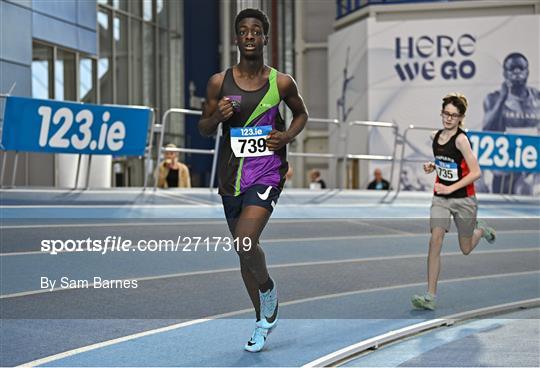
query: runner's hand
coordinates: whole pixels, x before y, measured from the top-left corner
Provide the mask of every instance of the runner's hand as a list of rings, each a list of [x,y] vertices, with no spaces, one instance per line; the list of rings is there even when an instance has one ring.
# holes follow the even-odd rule
[[[266,141],[267,146],[270,151],[276,151],[280,149],[290,142],[290,140],[286,132],[276,131],[278,130],[272,130],[268,135]]]
[[[451,188],[451,186],[447,186],[440,183],[436,183],[434,188],[436,193],[438,194],[447,195],[452,193],[453,191]]]
[[[230,99],[226,97],[224,97],[218,101],[218,105],[216,111],[214,112],[214,116],[219,122],[223,122],[227,120],[232,116],[234,112],[232,103]]]
[[[425,173],[428,174],[434,171],[435,169],[435,164],[432,162],[427,162],[423,164],[423,168]]]

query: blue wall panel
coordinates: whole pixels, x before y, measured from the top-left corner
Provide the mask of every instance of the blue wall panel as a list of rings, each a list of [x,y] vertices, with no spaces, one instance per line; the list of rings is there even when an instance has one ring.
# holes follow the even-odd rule
[[[97,6],[95,0],[78,0],[77,5],[77,24],[88,29],[96,31]]]
[[[208,79],[219,70],[219,2],[205,2],[205,6],[201,6],[200,1],[192,0],[184,0],[184,35],[185,82],[184,90],[189,91],[189,84],[191,80],[195,83],[197,96],[205,96]],[[206,155],[188,155],[186,160],[195,179],[200,178],[200,185],[208,186],[210,179],[212,156]],[[198,117],[186,116],[185,132],[186,136],[186,147],[193,148],[214,148],[214,138],[205,138],[200,135],[197,125]],[[185,93],[185,106],[189,106],[189,93]]]
[[[47,41],[62,46],[77,49],[78,45],[78,36],[77,27],[73,25],[35,12],[32,14],[33,18],[33,37],[37,39]]]
[[[97,49],[96,32],[90,31],[84,28],[77,27],[78,37],[78,44],[77,49],[83,52],[93,55],[97,55]]]
[[[28,9],[32,9],[32,0],[5,0],[6,2],[10,2],[17,5],[28,8]]]
[[[32,36],[37,39],[45,41],[61,46],[70,48],[91,54],[96,54],[97,50],[96,15],[96,0],[72,0],[68,1],[56,0],[33,0],[33,15],[32,13],[33,30]]]
[[[14,82],[16,82],[15,88],[12,92],[12,95],[31,97],[31,66],[23,66],[3,61],[0,61],[0,93],[4,93],[8,92]]]
[[[38,12],[43,13],[52,17],[59,18],[67,22],[76,23],[77,19],[77,1],[69,0],[33,0],[33,9]]]
[[[23,64],[30,65],[32,58],[32,42],[31,37],[32,23],[31,10],[8,2],[0,1],[0,58],[5,60]],[[5,72],[2,69],[2,74]]]

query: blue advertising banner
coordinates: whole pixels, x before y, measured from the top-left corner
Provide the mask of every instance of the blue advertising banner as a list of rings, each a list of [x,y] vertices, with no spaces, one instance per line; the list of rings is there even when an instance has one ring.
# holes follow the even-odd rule
[[[18,151],[31,152],[73,153],[84,154],[109,154],[117,156],[135,156],[144,154],[151,110],[147,108],[140,108],[84,104],[71,102],[15,97],[8,97],[6,101],[2,134],[2,149]]]
[[[474,154],[478,158],[479,164],[483,169],[502,171],[527,172],[540,172],[538,161],[538,153],[540,146],[540,136],[518,135],[479,131],[467,131]]]

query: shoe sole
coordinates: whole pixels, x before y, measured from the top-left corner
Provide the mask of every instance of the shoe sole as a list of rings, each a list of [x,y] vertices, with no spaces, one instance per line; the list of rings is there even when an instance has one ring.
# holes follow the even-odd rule
[[[272,327],[268,329],[267,338],[277,326],[277,324],[278,320],[276,316],[276,320],[274,322]],[[266,345],[266,340],[265,343],[261,349],[257,350],[249,350],[245,345],[244,350],[249,352],[251,353],[255,353],[259,352],[263,350],[265,345]],[[259,327],[263,327],[263,328],[265,327],[261,326]]]
[[[262,351],[264,347],[264,345],[261,349],[257,350],[250,350],[245,347],[244,348],[245,351],[252,353],[257,353]]]

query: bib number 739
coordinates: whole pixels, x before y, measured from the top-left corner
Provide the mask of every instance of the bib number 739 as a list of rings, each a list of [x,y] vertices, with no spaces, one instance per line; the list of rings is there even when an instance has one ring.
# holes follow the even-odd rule
[[[238,128],[231,128],[231,147],[236,157],[253,157],[268,156],[274,153],[268,149],[266,143],[266,138],[272,129],[272,126],[260,126],[262,127]]]
[[[246,152],[249,154],[253,154],[265,152],[267,150],[266,143],[266,139],[263,137],[255,139],[256,138],[242,139],[237,140],[241,143],[240,152],[241,154],[245,154]]]

